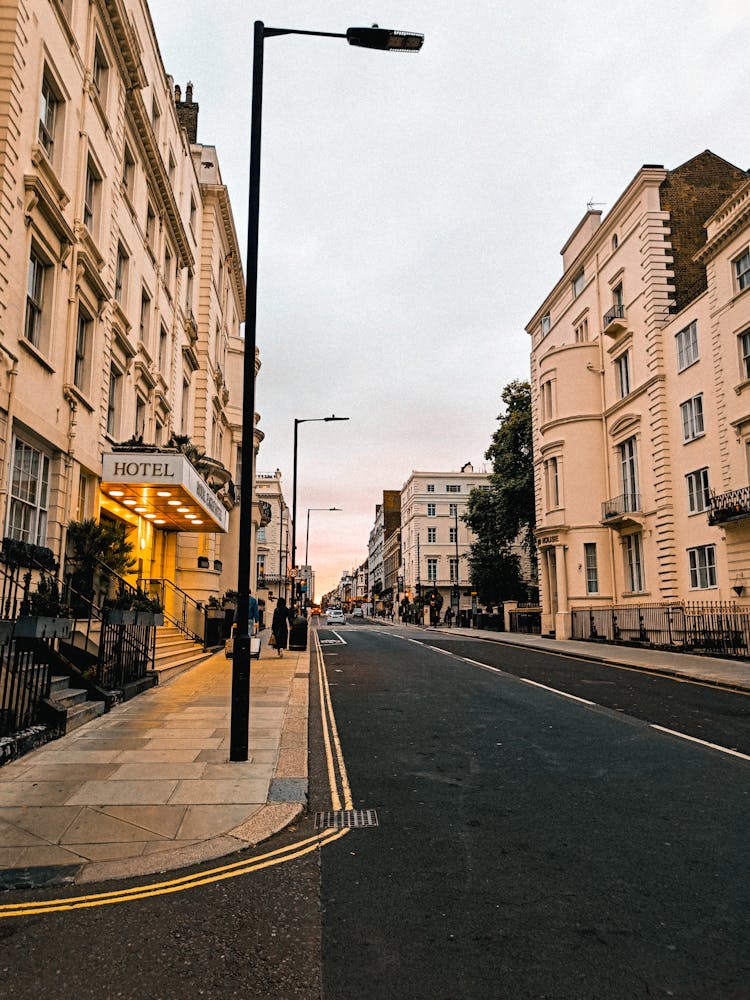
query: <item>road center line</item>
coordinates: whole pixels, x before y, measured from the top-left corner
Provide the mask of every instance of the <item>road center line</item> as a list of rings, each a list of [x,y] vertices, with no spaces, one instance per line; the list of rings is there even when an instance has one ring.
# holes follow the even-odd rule
[[[525,683],[577,702],[590,706],[599,707],[595,702],[574,695],[551,687],[524,677],[518,678]]]

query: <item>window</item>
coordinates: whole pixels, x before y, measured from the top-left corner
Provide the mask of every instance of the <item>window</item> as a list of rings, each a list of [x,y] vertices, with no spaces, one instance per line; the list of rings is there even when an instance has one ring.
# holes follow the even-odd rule
[[[716,587],[717,583],[715,545],[706,545],[688,549],[690,576],[690,589],[704,589]]]
[[[107,411],[107,434],[115,438],[119,436],[120,420],[121,395],[122,391],[122,373],[113,366],[110,370]]]
[[[691,514],[704,512],[710,507],[710,494],[709,485],[708,468],[703,468],[686,475],[688,495],[689,511]]]
[[[132,201],[134,194],[135,168],[135,158],[130,148],[126,143],[124,149],[122,174],[121,178],[123,187],[126,193]]]
[[[186,273],[185,286],[185,307],[189,314],[191,314],[192,310],[193,288],[194,278],[192,270],[188,269]]]
[[[78,522],[92,516],[93,512],[93,499],[95,492],[95,483],[93,477],[80,470],[78,498],[76,510]]]
[[[697,361],[699,357],[698,351],[697,322],[693,321],[689,326],[677,333],[676,338],[678,365],[678,370],[682,371]]]
[[[431,527],[427,529],[427,539],[428,543],[436,543],[436,528]]]
[[[151,307],[151,299],[145,289],[142,289],[140,314],[139,319],[139,335],[141,343],[148,348],[149,342],[150,327]]]
[[[436,517],[436,503],[427,503],[427,517]]]
[[[572,289],[574,298],[578,296],[583,290],[585,282],[585,276],[584,269],[581,269],[572,280]]]
[[[147,246],[151,251],[153,255],[155,249],[156,233],[156,218],[154,210],[150,202],[147,205],[146,224],[145,233]]]
[[[454,527],[450,527],[449,532],[449,542],[455,544],[457,540],[457,533],[455,525]]]
[[[742,374],[743,378],[750,379],[750,330],[743,333],[740,337],[740,345]]]
[[[50,456],[16,437],[14,444],[13,463],[11,479],[7,535],[14,539],[44,546],[46,541],[50,471]]]
[[[435,491],[435,484],[427,484],[427,492],[430,493],[434,493]]]
[[[638,495],[638,482],[636,444],[635,438],[630,438],[619,446],[620,472],[623,497],[623,509],[627,512],[633,512],[639,510],[640,504],[640,499]]]
[[[618,234],[614,233],[612,237],[611,246],[613,251],[617,249],[619,245],[619,239]]]
[[[85,184],[83,223],[93,236],[98,223],[101,193],[101,177],[91,159],[88,159]]]
[[[623,398],[629,394],[631,389],[630,362],[630,351],[626,351],[615,360],[615,368],[618,392],[619,392],[619,398]]]
[[[190,200],[189,221],[190,228],[194,236],[196,231],[197,209],[196,202],[191,194]]]
[[[750,249],[748,249],[738,258],[734,261],[735,275],[738,288],[742,290],[750,286]]]
[[[100,42],[97,37],[95,44],[92,71],[92,81],[96,95],[103,106],[106,100],[108,75],[109,67]]]
[[[158,141],[159,136],[161,112],[158,104],[155,98],[152,98],[152,110],[151,117],[152,127]]]
[[[450,503],[449,506],[449,515],[454,518],[457,514],[457,504],[455,503]]]
[[[623,285],[620,283],[613,289],[612,296],[613,307],[614,306],[621,310],[624,305]]]
[[[702,393],[691,398],[681,405],[681,409],[683,430],[683,438],[684,442],[688,442],[704,434],[704,421],[703,416]]]
[[[543,315],[541,322],[541,331],[542,337],[546,336],[550,332],[551,326],[551,316],[549,312]]]
[[[146,402],[140,395],[136,395],[135,431],[134,432],[136,437],[141,437],[145,434],[146,416]]]
[[[458,559],[454,557],[449,559],[449,575],[451,583],[457,582],[459,578],[458,573]]]
[[[49,160],[53,160],[56,131],[62,101],[52,83],[47,71],[45,71],[40,98],[39,125],[38,139]]]
[[[170,185],[174,188],[175,179],[176,171],[176,163],[173,155],[170,149],[168,159],[168,174]]]
[[[160,374],[166,379],[168,370],[169,354],[168,352],[169,340],[167,331],[163,325],[160,329],[159,342],[159,348],[158,361]]]
[[[626,568],[628,585],[630,592],[640,592],[644,590],[644,581],[642,561],[642,537],[641,532],[625,536],[624,540],[626,557]]]
[[[548,509],[555,508],[560,505],[559,475],[558,458],[554,457],[545,461],[544,465],[545,471],[547,502]]]
[[[427,575],[428,581],[433,582],[437,581],[437,568],[438,562],[437,558],[427,558]]]
[[[265,526],[262,526],[257,529],[256,538],[257,542],[261,543],[265,543],[267,540],[266,534],[266,530]]]
[[[190,393],[190,381],[187,377],[183,377],[183,388],[181,404],[181,428],[182,434],[187,434],[189,425]],[[239,477],[235,476],[237,482],[239,482]]]
[[[459,493],[461,490],[461,484],[447,484],[446,487],[446,492],[453,493]]]
[[[549,379],[540,385],[540,390],[542,419],[546,421],[552,419],[554,415],[555,399],[555,379]]]
[[[73,379],[74,385],[83,392],[88,391],[90,379],[92,348],[93,320],[83,309],[79,308],[76,337]]]
[[[158,417],[155,419],[154,444],[160,447],[163,443],[164,426],[162,421]]]
[[[575,343],[583,343],[588,341],[588,321],[585,317],[574,329]]]
[[[584,552],[586,576],[586,590],[587,594],[595,594],[599,592],[598,579],[597,552],[597,548],[596,543],[584,543]]]
[[[44,319],[45,321],[44,307],[45,293],[48,286],[50,267],[47,261],[42,258],[36,248],[32,246],[29,259],[24,337],[37,348],[43,348]]]
[[[123,304],[126,292],[126,284],[129,259],[128,254],[122,246],[118,244],[115,281],[115,299],[121,306]]]
[[[164,256],[164,269],[163,278],[166,291],[169,298],[171,298],[172,292],[173,258],[173,256],[169,247],[165,247]]]

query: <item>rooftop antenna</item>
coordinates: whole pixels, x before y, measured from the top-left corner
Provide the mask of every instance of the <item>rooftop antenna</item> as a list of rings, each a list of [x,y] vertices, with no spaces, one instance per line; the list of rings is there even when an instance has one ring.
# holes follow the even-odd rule
[[[593,211],[597,207],[604,207],[608,203],[600,202],[596,202],[592,199],[587,202],[587,211]]]

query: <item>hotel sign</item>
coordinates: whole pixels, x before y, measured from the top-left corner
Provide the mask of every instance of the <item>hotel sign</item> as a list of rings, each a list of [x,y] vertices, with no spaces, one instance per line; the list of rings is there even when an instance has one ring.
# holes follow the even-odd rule
[[[102,492],[114,504],[148,516],[155,527],[168,530],[224,532],[228,531],[228,511],[184,455],[172,452],[153,453],[131,452],[104,453],[102,461]]]

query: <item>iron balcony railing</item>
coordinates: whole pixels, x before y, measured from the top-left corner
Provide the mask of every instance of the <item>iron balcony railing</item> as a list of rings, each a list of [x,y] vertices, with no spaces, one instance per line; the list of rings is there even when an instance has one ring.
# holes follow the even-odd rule
[[[621,516],[628,513],[642,512],[640,493],[629,492],[608,500],[602,504],[602,519],[604,520]]]
[[[715,525],[734,520],[744,519],[750,517],[750,486],[711,496],[708,517],[709,524]]]
[[[606,330],[611,323],[616,320],[625,320],[625,306],[622,304],[615,304],[603,315],[603,328]]]

